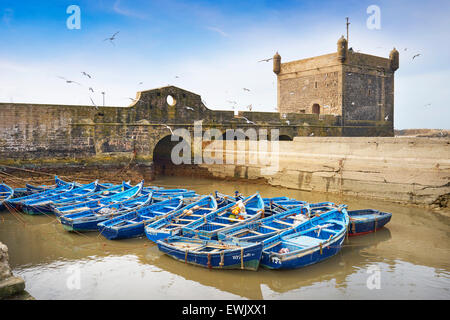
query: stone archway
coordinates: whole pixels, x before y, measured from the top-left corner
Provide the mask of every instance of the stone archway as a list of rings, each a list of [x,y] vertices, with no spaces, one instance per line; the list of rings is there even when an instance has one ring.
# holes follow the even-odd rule
[[[166,171],[172,171],[168,170],[177,164],[173,162],[172,156],[172,152],[176,146],[179,149],[181,143],[187,143],[183,138],[178,136],[178,141],[172,141],[172,135],[167,135],[162,138],[158,141],[153,149],[153,166],[155,174],[166,174]],[[175,154],[180,157],[187,156],[182,154],[182,150],[181,152]],[[191,154],[189,150],[189,155],[187,155],[191,160]]]

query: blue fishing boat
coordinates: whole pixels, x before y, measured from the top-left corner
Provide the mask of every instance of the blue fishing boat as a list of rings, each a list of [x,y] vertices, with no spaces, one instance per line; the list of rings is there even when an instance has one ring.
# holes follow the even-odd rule
[[[1,185],[0,183],[0,211],[4,209],[5,209],[5,207],[4,202],[10,199],[14,196],[14,190],[10,187],[7,185],[2,183]]]
[[[241,195],[236,191],[234,196],[230,196],[219,192],[220,191],[215,191],[215,199],[217,203],[218,208],[220,208],[224,207],[228,205],[244,198],[242,195]]]
[[[240,224],[243,224],[260,218],[264,212],[264,203],[259,193],[253,195],[221,208],[205,216],[204,219],[198,220],[181,229],[184,236],[196,236],[200,238],[213,240],[217,239],[217,232],[224,231],[230,229]]]
[[[262,243],[252,243],[243,241],[238,243],[231,241],[224,241],[206,240],[174,236],[166,239],[157,241],[158,249],[168,255],[177,260],[187,263],[208,268],[226,269],[257,270],[260,262],[262,247]]]
[[[340,251],[346,235],[349,222],[348,214],[344,206],[339,206],[314,217],[294,228],[287,230],[280,234],[264,240],[261,261],[261,266],[271,269],[294,269],[317,263],[334,255]]]
[[[192,202],[188,198],[176,197],[175,198],[167,199],[163,201],[155,203],[140,209],[103,222],[98,225],[98,228],[102,235],[111,240],[137,237],[145,235],[145,226],[148,224],[170,215],[185,207],[186,203]],[[189,204],[185,208],[193,206],[196,202],[193,204]]]
[[[170,190],[156,190],[152,192],[154,201],[163,201],[172,198],[176,197],[187,198],[193,198],[198,197],[198,193],[197,195],[195,191],[188,190],[184,191],[181,189],[174,189]]]
[[[14,197],[18,198],[19,197],[23,197],[29,195],[27,188],[16,188],[12,189],[14,190]]]
[[[54,195],[69,191],[73,189],[75,185],[73,184],[75,183],[68,183],[70,184],[63,185],[51,190],[44,191],[39,193],[33,194],[27,196],[16,198],[12,198],[5,201],[6,205],[13,208],[17,210],[21,210],[22,206],[22,203],[30,200],[45,199],[46,197],[50,197]]]
[[[309,220],[309,208],[305,206],[299,206],[293,209],[272,215],[268,217],[237,226],[228,230],[219,232],[218,237],[219,240],[242,240],[250,242],[259,242],[283,232],[289,229],[297,227],[300,224]]]
[[[119,185],[99,191],[87,196],[76,197],[71,199],[68,201],[55,201],[51,206],[54,214],[58,217],[66,214],[79,212],[95,208],[103,204],[102,200],[111,198],[119,194],[118,198],[121,198],[121,194],[126,191],[133,187],[127,183],[124,182],[120,185]]]
[[[189,226],[191,223],[203,218],[210,213],[218,208],[216,200],[213,196],[209,195],[199,200],[188,205],[174,212],[154,221],[148,222],[145,227],[145,233],[148,239],[154,242],[158,240],[167,238],[171,236],[180,235],[183,227]]]
[[[87,196],[97,191],[100,187],[97,180],[93,182],[80,187],[74,188],[68,191],[43,198],[33,199],[28,200],[22,202],[22,211],[28,214],[32,215],[49,214],[53,213],[52,204],[56,201],[62,201],[69,200],[75,197],[80,197]]]
[[[386,225],[391,219],[393,213],[383,212],[372,209],[364,209],[360,210],[356,210],[348,211],[350,221],[349,230],[349,236],[353,236],[366,234],[374,232]]]
[[[142,189],[143,181],[140,184],[128,190],[113,196],[109,198],[98,201],[100,204],[87,210],[75,213],[68,214],[60,216],[60,221],[66,231],[77,231],[81,232],[88,231],[95,231],[98,229],[97,225],[102,222],[118,216],[130,211],[138,209],[145,206],[150,203],[152,195],[148,194],[144,196],[137,197]]]
[[[63,186],[69,184],[69,182],[67,182],[61,179],[57,176],[55,176],[55,184],[51,185],[45,185],[35,186],[27,183],[26,186],[27,194],[33,194],[55,189],[61,186]]]

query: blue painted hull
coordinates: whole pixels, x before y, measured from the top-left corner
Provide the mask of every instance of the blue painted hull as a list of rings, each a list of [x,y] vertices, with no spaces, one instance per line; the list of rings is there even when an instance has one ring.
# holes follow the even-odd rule
[[[173,236],[179,235],[181,232],[181,230],[177,229],[175,229],[170,231],[166,231],[151,229],[145,228],[145,234],[147,238],[151,241],[156,243],[159,240],[167,239],[168,237]]]
[[[261,266],[265,268],[272,269],[295,269],[300,268],[320,262],[329,258],[337,254],[341,249],[343,243],[345,239],[345,233],[339,237],[334,240],[329,246],[324,246],[321,253],[320,247],[318,247],[311,249],[306,253],[299,253],[295,255],[289,256],[284,256],[271,255],[270,253],[263,251],[261,259]]]
[[[120,228],[106,228],[99,226],[98,227],[99,230],[102,235],[109,240],[115,240],[132,238],[139,237],[145,235],[144,228],[144,222],[140,222],[135,224]]]
[[[211,269],[238,269],[255,271],[258,269],[261,257],[262,247],[262,243],[257,243],[247,247],[240,248],[233,250],[226,250],[223,254],[219,253],[199,253],[175,248],[165,241],[157,241],[158,249],[175,259],[183,262]]]
[[[97,231],[98,229],[97,224],[107,220],[110,217],[95,217],[95,219],[91,219],[82,221],[79,221],[79,219],[75,220],[64,218],[66,217],[61,217],[61,225],[62,223],[64,229],[68,231],[76,231],[80,232],[91,231]]]
[[[357,210],[348,212],[350,219],[349,232],[349,236],[354,236],[366,234],[374,232],[379,229],[383,227],[391,220],[392,214],[384,212],[380,212],[376,210],[368,209],[364,210]],[[365,214],[370,216],[366,219],[362,220],[358,220],[358,217]]]

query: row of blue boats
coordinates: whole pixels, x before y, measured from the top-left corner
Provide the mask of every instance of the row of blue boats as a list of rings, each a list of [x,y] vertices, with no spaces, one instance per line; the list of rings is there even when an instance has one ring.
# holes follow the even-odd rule
[[[88,184],[64,181],[56,176],[54,184],[36,186],[28,184],[23,188],[11,188],[5,184],[0,184],[0,208],[32,215],[55,215],[64,229],[74,232],[96,231],[109,240],[115,240],[145,236],[157,245],[160,251],[180,261],[209,268],[258,270],[259,266],[271,269],[293,269],[317,263],[334,255],[340,251],[346,237],[374,232],[390,221],[392,214],[371,209],[347,211],[347,205],[338,205],[330,202],[310,203],[286,197],[262,198],[259,192],[245,197],[238,192],[233,195],[223,194],[217,191],[209,195],[199,195],[195,191],[186,189],[168,189],[156,186],[145,186],[143,181],[134,186],[127,182],[117,184],[93,182]]]

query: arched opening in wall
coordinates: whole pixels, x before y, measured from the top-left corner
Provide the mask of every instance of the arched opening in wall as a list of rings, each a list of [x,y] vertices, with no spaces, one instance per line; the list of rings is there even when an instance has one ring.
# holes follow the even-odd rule
[[[313,103],[312,109],[312,113],[315,114],[320,114],[320,105],[316,103],[314,105]]]
[[[293,141],[293,140],[290,136],[286,135],[280,135],[279,137],[279,141]]]
[[[172,136],[168,135],[158,141],[154,148],[153,153],[153,163],[154,173],[157,175],[173,175],[177,166],[181,163],[182,164],[191,163],[191,148],[187,141],[181,137],[177,136],[174,137],[178,137],[178,141],[172,141]],[[173,160],[172,156],[172,151],[174,150],[174,158]],[[183,161],[183,159],[187,160],[189,161]]]

